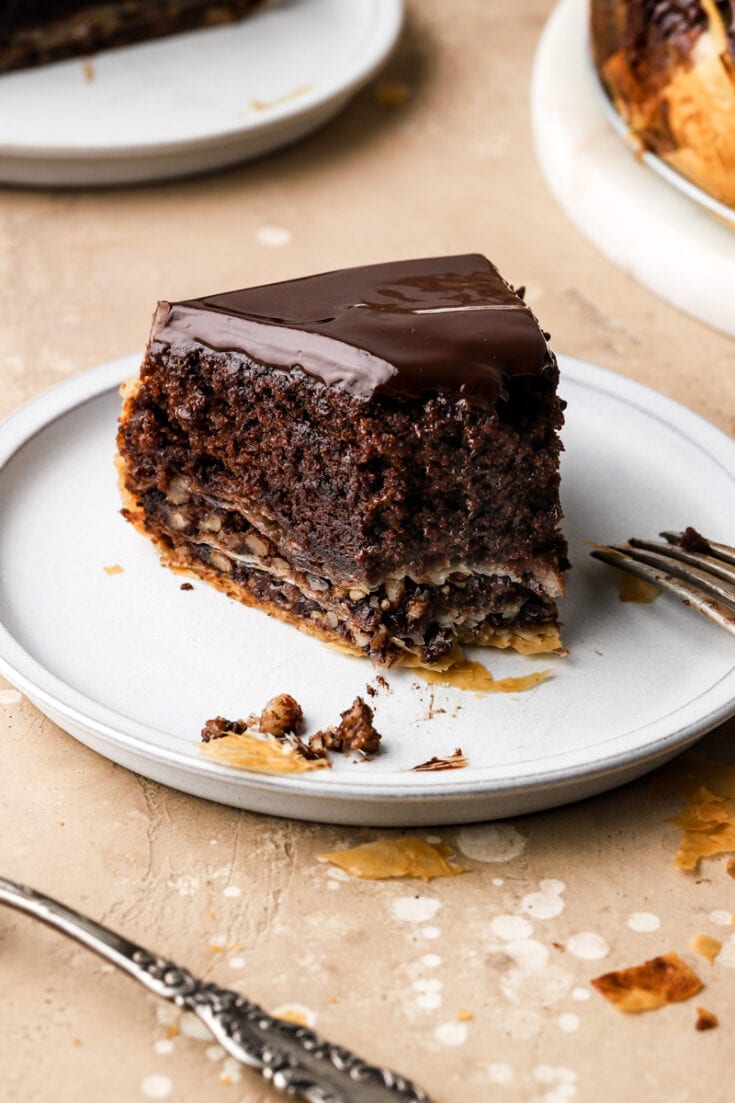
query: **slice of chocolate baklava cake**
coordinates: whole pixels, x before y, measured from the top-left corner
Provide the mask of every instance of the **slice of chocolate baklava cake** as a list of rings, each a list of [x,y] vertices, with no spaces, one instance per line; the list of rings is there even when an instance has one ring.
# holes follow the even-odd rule
[[[533,314],[484,256],[465,255],[371,265],[177,303],[159,302],[140,375],[125,386],[118,438],[124,516],[162,549],[165,565],[202,577],[233,597],[380,663],[445,661],[458,642],[514,648],[525,653],[561,651],[555,600],[562,592],[567,547],[560,530],[559,461],[563,403],[557,397],[558,367]]]
[[[110,0],[0,0],[0,73],[32,67],[73,56],[88,56],[100,50],[167,36],[178,32],[229,23],[240,19],[255,7],[258,0]]]

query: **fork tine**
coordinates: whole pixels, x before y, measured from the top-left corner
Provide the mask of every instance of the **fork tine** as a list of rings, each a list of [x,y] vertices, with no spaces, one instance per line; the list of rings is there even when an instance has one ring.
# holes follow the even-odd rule
[[[713,555],[726,562],[735,565],[735,547],[707,540],[705,537],[705,542],[709,547]],[[682,546],[684,539],[684,533],[669,531],[664,531],[659,534],[671,544],[678,546]]]
[[[688,552],[676,545],[662,544],[655,542],[642,540],[635,538],[630,538],[628,542],[629,547],[650,551],[666,558],[673,559],[692,566],[731,583],[735,584],[735,567],[720,559],[707,554]]]
[[[675,594],[683,603],[711,620],[731,634],[735,636],[735,610],[707,594],[699,587],[676,577],[667,570],[653,566],[632,557],[633,549],[626,549],[609,546],[597,546],[590,554],[597,559],[655,584]]]
[[[631,556],[635,560],[640,561],[693,585],[710,592],[715,596],[735,608],[735,586],[720,580],[706,571],[698,568],[686,565],[659,553],[640,550],[637,544],[632,546],[627,544],[621,547],[613,546],[615,550]]]

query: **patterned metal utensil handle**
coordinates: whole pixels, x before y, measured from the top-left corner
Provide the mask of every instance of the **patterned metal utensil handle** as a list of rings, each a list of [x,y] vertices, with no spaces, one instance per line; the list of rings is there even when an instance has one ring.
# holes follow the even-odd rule
[[[274,1018],[238,993],[203,982],[184,969],[150,952],[68,907],[28,887],[0,878],[0,902],[26,913],[73,938],[119,967],[155,994],[197,1014],[228,1053],[259,1072],[279,1090],[315,1103],[431,1103],[422,1089],[393,1071],[367,1064],[350,1051],[328,1042],[303,1026]]]

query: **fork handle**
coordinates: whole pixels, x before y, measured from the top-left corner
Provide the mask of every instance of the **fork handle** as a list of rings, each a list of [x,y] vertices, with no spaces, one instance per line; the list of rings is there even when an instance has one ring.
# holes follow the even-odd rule
[[[156,955],[63,904],[28,887],[0,877],[0,902],[30,915],[79,942],[117,966],[155,994],[197,1014],[228,1053],[259,1072],[279,1090],[314,1103],[431,1103],[422,1089],[391,1070],[370,1066],[350,1051],[326,1041],[307,1028],[272,1017],[238,993],[199,980],[188,971]]]

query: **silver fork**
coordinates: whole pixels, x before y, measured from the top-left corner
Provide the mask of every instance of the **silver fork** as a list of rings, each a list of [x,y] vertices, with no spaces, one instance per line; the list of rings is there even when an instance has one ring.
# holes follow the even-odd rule
[[[735,548],[706,539],[689,527],[683,533],[667,531],[659,533],[668,543],[660,543],[632,538],[623,545],[595,546],[590,554],[597,559],[657,585],[675,594],[685,604],[708,618],[735,636]]]
[[[152,953],[59,902],[25,886],[0,878],[0,902],[33,916],[93,950],[159,996],[195,1013],[207,1026],[221,1046],[232,1056],[261,1073],[275,1088],[313,1103],[431,1103],[422,1089],[391,1070],[369,1065],[348,1050],[326,1041],[305,1027],[272,1017],[238,993],[202,981],[174,963]]]

